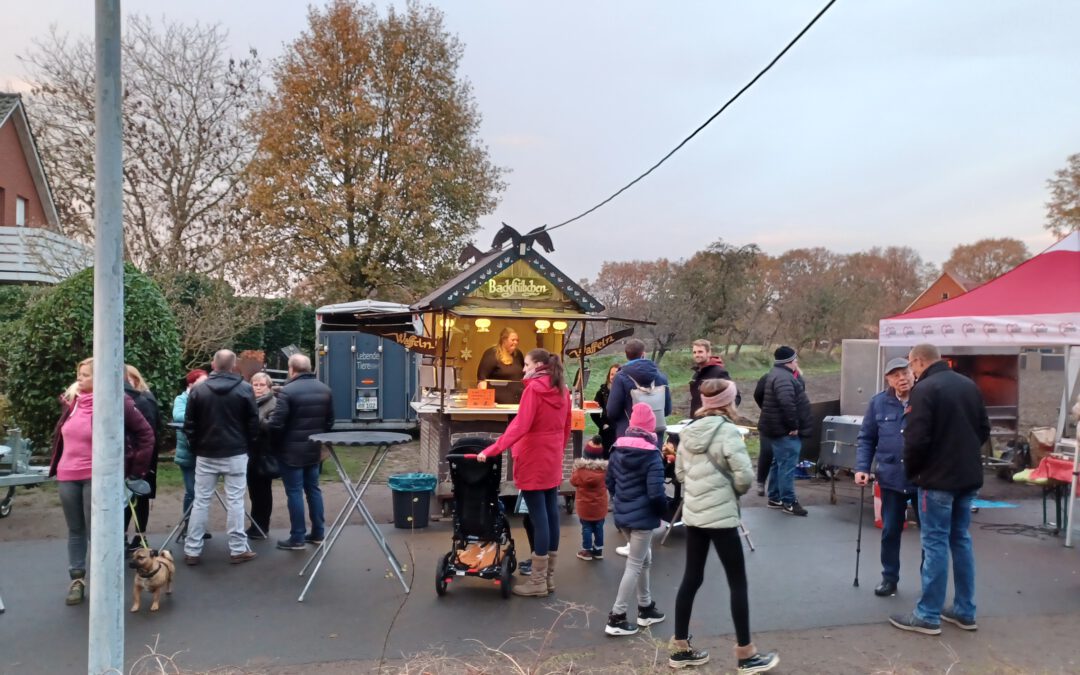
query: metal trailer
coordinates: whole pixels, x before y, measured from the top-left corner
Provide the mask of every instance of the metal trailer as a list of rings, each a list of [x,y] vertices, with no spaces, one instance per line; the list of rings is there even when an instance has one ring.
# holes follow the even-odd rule
[[[52,480],[48,477],[49,466],[33,467],[29,465],[30,451],[28,444],[22,437],[19,429],[10,429],[6,445],[0,445],[0,491],[4,496],[0,498],[0,518],[6,517],[11,513],[16,486],[32,486]]]
[[[420,355],[407,350],[394,339],[378,334],[399,333],[423,335],[423,324],[409,313],[408,306],[394,303],[367,300],[324,306],[316,310],[316,372],[318,379],[332,388],[336,430],[412,429],[418,426],[417,414],[409,404],[417,399]]]

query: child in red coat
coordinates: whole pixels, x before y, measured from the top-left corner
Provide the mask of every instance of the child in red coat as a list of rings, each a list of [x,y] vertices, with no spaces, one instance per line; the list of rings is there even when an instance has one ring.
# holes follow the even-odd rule
[[[582,548],[577,554],[578,559],[587,560],[603,560],[604,525],[608,508],[608,495],[605,483],[605,475],[608,462],[603,459],[603,449],[601,436],[594,436],[586,445],[583,451],[583,457],[575,460],[571,477],[571,484],[577,488],[575,502],[582,529]]]

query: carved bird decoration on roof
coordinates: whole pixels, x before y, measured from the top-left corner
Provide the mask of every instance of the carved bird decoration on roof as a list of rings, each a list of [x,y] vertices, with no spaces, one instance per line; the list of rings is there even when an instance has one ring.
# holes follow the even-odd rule
[[[464,265],[478,260],[486,254],[477,248],[473,243],[468,242],[459,255],[458,261],[459,265]]]
[[[545,251],[550,252],[555,251],[550,235],[546,230],[546,225],[535,228],[524,235],[520,234],[517,230],[503,222],[502,227],[496,234],[492,243],[493,250],[502,248],[504,244],[509,240],[515,248],[522,243],[529,245],[536,243],[540,245]]]

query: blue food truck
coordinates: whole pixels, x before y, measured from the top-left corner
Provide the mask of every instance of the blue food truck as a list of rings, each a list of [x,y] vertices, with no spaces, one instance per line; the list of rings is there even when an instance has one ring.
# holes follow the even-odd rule
[[[316,310],[316,326],[317,378],[331,388],[333,394],[336,430],[365,429],[411,429],[417,426],[416,412],[409,405],[416,397],[420,355],[405,349],[394,336],[423,335],[423,326],[416,315],[411,314],[407,305],[370,300],[322,306]]]

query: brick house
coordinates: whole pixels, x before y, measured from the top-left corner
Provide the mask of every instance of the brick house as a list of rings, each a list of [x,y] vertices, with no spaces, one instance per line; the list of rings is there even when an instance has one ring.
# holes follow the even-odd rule
[[[93,263],[92,254],[87,248],[63,235],[49,185],[20,95],[0,93],[0,284],[19,283],[55,283]]]

